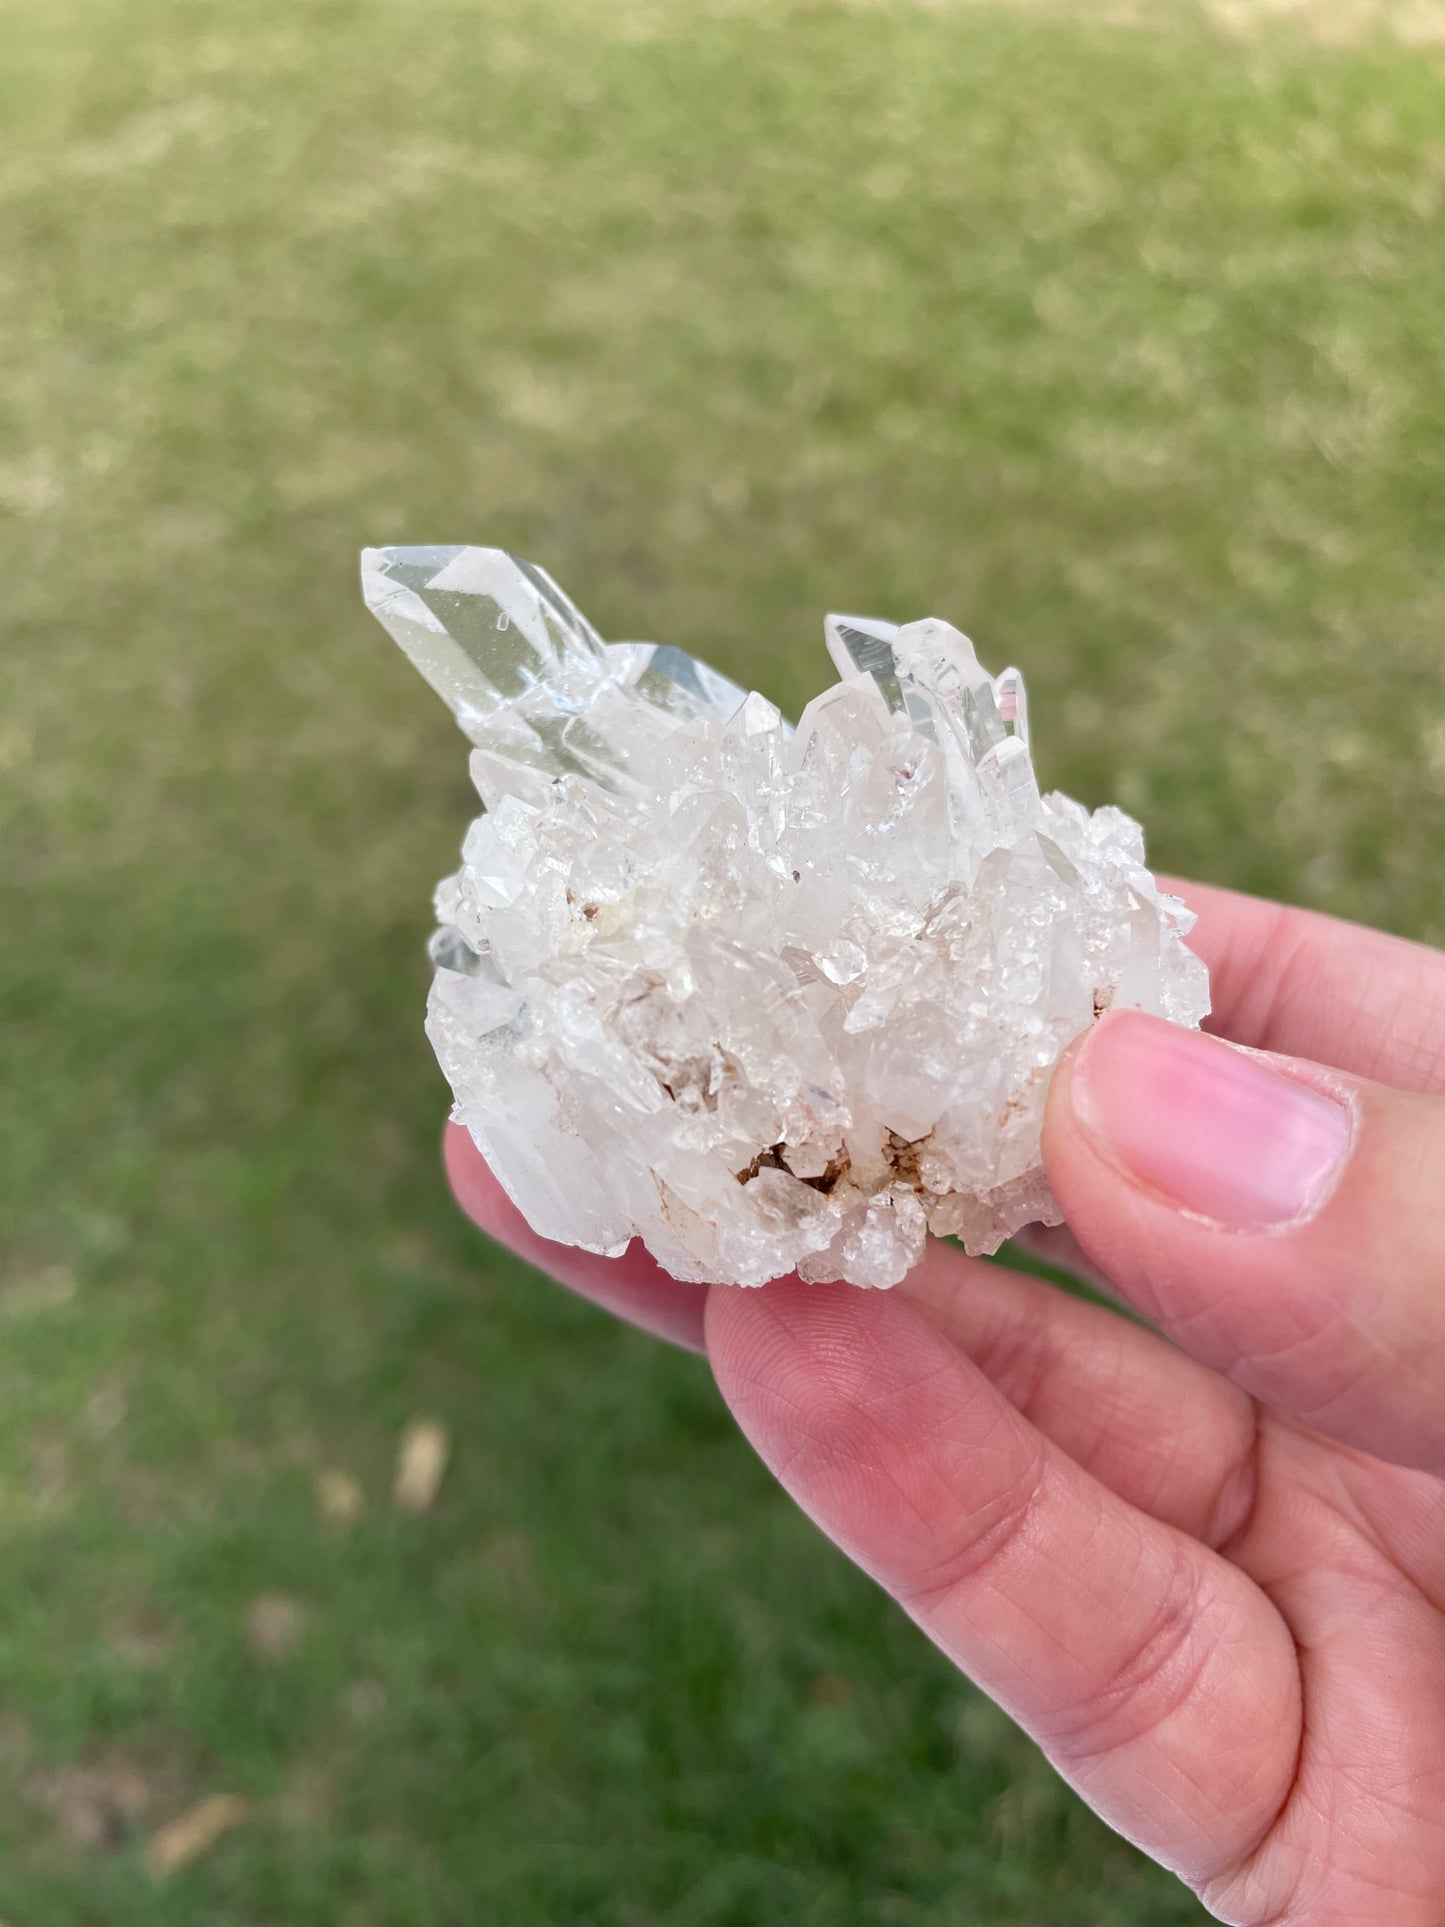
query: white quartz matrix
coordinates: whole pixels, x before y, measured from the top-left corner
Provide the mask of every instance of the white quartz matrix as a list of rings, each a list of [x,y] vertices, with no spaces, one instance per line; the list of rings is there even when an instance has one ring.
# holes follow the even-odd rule
[[[1196,1025],[1208,1008],[1207,972],[1182,941],[1193,919],[1146,871],[1141,829],[1117,808],[1088,809],[1036,787],[1020,673],[986,674],[966,636],[944,622],[827,617],[827,646],[840,675],[790,727],[775,707],[675,648],[604,641],[543,571],[493,548],[368,549],[362,572],[367,605],[451,707],[473,746],[470,771],[484,806],[464,838],[461,869],[438,886],[428,1033],[455,1095],[455,1113],[530,1224],[548,1239],[616,1255],[635,1237],[676,1277],[756,1286],[795,1269],[806,1280],[892,1286],[919,1260],[929,1230],[986,1253],[1027,1222],[1059,1220],[1039,1159],[1042,1105],[1051,1072],[1065,1046],[1109,1007],[1130,1006]]]

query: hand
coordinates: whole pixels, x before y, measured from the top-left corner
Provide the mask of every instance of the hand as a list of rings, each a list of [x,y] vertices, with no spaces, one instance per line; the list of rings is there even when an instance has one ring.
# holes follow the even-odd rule
[[[722,1392],[748,1439],[805,1511],[1019,1722],[1101,1816],[1189,1883],[1221,1920],[1261,1927],[1440,1927],[1445,1920],[1445,956],[1336,922],[1199,887],[1177,885],[1201,918],[1192,940],[1212,969],[1216,1028],[1245,1051],[1127,1011],[1108,1015],[1068,1053],[1050,1087],[1044,1156],[1080,1262],[1154,1328],[935,1242],[908,1282],[888,1294],[784,1280],[758,1291],[673,1282],[636,1248],[612,1262],[535,1238],[461,1132],[450,1131],[446,1154],[456,1194],[475,1221],[563,1282],[651,1331],[706,1350]]]

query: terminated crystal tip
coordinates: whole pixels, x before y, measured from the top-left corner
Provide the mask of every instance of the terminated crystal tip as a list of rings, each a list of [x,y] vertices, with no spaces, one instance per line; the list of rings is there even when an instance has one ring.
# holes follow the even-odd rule
[[[604,641],[544,571],[494,548],[367,549],[362,562],[365,602],[450,707],[473,745],[472,773],[484,807],[463,841],[461,869],[438,885],[428,1029],[465,1125],[514,1201],[541,1236],[615,1255],[635,1236],[681,1278],[755,1285],[796,1269],[804,1278],[890,1286],[919,1259],[928,1230],[989,1252],[1028,1221],[1059,1222],[1038,1153],[1044,1092],[1061,1050],[1105,1008],[1128,1005],[1196,1025],[1208,1009],[1207,973],[1183,942],[1193,918],[1145,870],[1142,832],[1124,813],[1038,793],[1020,672],[988,676],[968,639],[947,623],[829,615],[824,633],[841,681],[811,702],[794,732],[771,704],[674,647]]]

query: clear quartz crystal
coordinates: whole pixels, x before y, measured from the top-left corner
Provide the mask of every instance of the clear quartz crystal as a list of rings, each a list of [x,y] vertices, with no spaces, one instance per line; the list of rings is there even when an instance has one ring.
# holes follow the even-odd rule
[[[988,1253],[1028,1221],[1059,1222],[1038,1148],[1044,1092],[1062,1049],[1106,1008],[1129,1005],[1195,1026],[1209,1008],[1206,969],[1183,943],[1193,917],[1148,874],[1139,827],[1120,811],[1038,794],[1020,672],[987,675],[967,638],[945,622],[828,616],[825,638],[842,680],[810,702],[794,732],[773,706],[675,647],[604,641],[545,572],[500,550],[458,547],[366,550],[362,570],[366,603],[449,706],[473,745],[472,774],[484,806],[464,840],[461,869],[438,886],[428,1029],[463,1122],[512,1198],[541,1236],[615,1256],[636,1236],[677,1277],[753,1285],[784,1274],[886,1287],[917,1263],[928,1230]]]

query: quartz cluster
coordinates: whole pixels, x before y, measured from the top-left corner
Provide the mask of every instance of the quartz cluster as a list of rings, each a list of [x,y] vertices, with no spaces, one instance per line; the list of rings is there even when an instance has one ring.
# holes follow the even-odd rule
[[[891,1286],[919,1259],[928,1230],[987,1253],[1029,1221],[1059,1221],[1039,1159],[1042,1106],[1050,1072],[1067,1044],[1109,1006],[1133,1006],[1196,1025],[1208,1008],[1207,972],[1183,941],[1193,918],[1149,876],[1139,826],[1112,806],[1093,811],[1036,787],[1020,673],[986,674],[967,638],[945,622],[827,617],[826,642],[841,679],[808,704],[795,730],[772,704],[671,646],[605,642],[545,572],[495,548],[368,549],[362,560],[366,603],[451,708],[472,744],[471,773],[484,807],[463,841],[461,869],[438,886],[428,1033],[455,1094],[455,1113],[533,1228],[553,1240],[616,1255],[636,1236],[678,1278],[756,1285],[796,1269],[805,1279]]]

